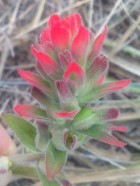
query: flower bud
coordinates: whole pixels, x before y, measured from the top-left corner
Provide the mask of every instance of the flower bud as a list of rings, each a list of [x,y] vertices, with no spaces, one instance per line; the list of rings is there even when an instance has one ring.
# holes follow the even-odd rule
[[[0,174],[4,174],[5,173],[9,170],[11,166],[11,161],[7,158],[9,157],[3,156],[1,157],[0,158]]]

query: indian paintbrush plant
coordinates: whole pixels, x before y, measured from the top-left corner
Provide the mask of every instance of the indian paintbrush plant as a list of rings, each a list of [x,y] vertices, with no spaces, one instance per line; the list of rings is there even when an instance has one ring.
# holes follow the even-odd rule
[[[126,145],[126,143],[122,142],[112,135],[112,131],[126,132],[127,128],[123,126],[112,126],[111,121],[118,117],[119,113],[118,109],[114,108],[105,109],[101,109],[91,106],[91,102],[94,103],[104,96],[121,89],[127,86],[131,81],[127,79],[113,82],[104,83],[105,76],[109,64],[108,60],[101,51],[107,32],[107,27],[105,26],[100,34],[96,36],[84,26],[80,14],[74,13],[69,16],[62,18],[58,15],[54,14],[50,16],[48,24],[42,32],[39,38],[39,43],[31,46],[32,52],[37,61],[36,66],[37,73],[18,69],[19,75],[26,81],[32,85],[31,95],[38,101],[38,105],[28,105],[30,104],[16,105],[13,110],[20,116],[3,113],[2,116],[3,121],[14,131],[21,142],[29,149],[36,152],[37,155],[43,155],[43,169],[40,164],[39,160],[35,162],[34,166],[44,186],[48,185],[52,186],[67,185],[68,183],[62,175],[63,173],[63,169],[70,151],[74,150],[92,138],[107,144],[122,147]],[[29,118],[27,120],[23,118]]]

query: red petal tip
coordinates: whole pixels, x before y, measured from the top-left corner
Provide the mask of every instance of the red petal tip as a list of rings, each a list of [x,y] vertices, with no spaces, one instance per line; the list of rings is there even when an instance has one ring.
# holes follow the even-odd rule
[[[124,132],[128,131],[128,127],[124,126],[113,126],[112,125],[111,130],[115,131]]]
[[[56,117],[65,118],[72,118],[79,112],[77,111],[73,111],[69,112],[63,111],[65,112],[56,112],[54,113]]]

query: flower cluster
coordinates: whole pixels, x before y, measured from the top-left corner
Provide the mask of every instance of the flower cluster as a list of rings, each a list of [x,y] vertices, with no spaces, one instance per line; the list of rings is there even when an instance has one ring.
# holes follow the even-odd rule
[[[107,110],[90,107],[91,101],[95,102],[104,96],[127,86],[130,82],[130,80],[123,80],[107,83],[103,83],[109,63],[106,57],[101,52],[102,47],[107,33],[107,27],[105,26],[102,32],[95,37],[93,33],[84,26],[81,17],[78,13],[73,13],[73,14],[62,19],[59,15],[53,14],[50,18],[47,27],[44,29],[39,38],[39,44],[36,44],[31,47],[33,55],[34,55],[37,61],[36,68],[39,73],[35,73],[19,69],[18,71],[21,77],[33,86],[31,94],[38,101],[39,106],[25,104],[23,105],[17,105],[14,109],[16,113],[25,117],[35,120],[37,130],[36,145],[40,151],[47,152],[53,148],[53,153],[57,150],[61,152],[67,152],[76,148],[91,138],[101,141],[105,143],[121,147],[127,144],[120,141],[110,133],[114,130],[122,132],[126,131],[128,129],[123,126],[115,126],[106,123],[114,119],[118,116],[119,112],[116,108],[107,109]],[[50,166],[51,158],[48,153],[46,156],[46,174],[48,179],[52,180],[60,170],[55,170],[52,174],[51,169],[52,163]]]

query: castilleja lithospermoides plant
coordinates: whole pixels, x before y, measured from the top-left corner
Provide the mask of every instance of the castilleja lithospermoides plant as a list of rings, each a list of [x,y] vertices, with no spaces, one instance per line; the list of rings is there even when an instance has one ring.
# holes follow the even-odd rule
[[[100,98],[125,87],[130,83],[130,80],[122,80],[108,83],[104,83],[105,76],[109,63],[107,59],[101,51],[107,32],[107,27],[105,26],[102,32],[96,36],[84,26],[80,14],[74,13],[69,16],[62,18],[58,15],[54,14],[50,16],[47,27],[43,30],[39,38],[39,43],[32,45],[31,49],[33,54],[37,61],[36,66],[37,73],[26,71],[19,69],[18,72],[22,78],[33,86],[31,93],[33,97],[39,102],[39,106],[26,104],[20,105],[16,105],[14,109],[16,113],[24,117],[35,120],[33,124],[26,120],[18,116],[7,114],[3,114],[3,120],[14,130],[21,141],[31,149],[45,154],[45,166],[46,178],[48,181],[57,180],[57,177],[60,173],[66,161],[69,151],[73,150],[87,142],[90,138],[115,146],[122,147],[126,145],[124,142],[120,141],[110,133],[115,130],[122,132],[126,131],[128,129],[123,126],[112,126],[110,122],[118,116],[119,112],[116,108],[106,109],[100,109],[90,106],[91,101],[96,103]],[[21,132],[25,133],[25,137],[21,137]],[[19,132],[18,127],[21,127],[22,131]],[[64,185],[64,182],[61,179],[61,184]],[[15,122],[17,128],[15,129]]]

